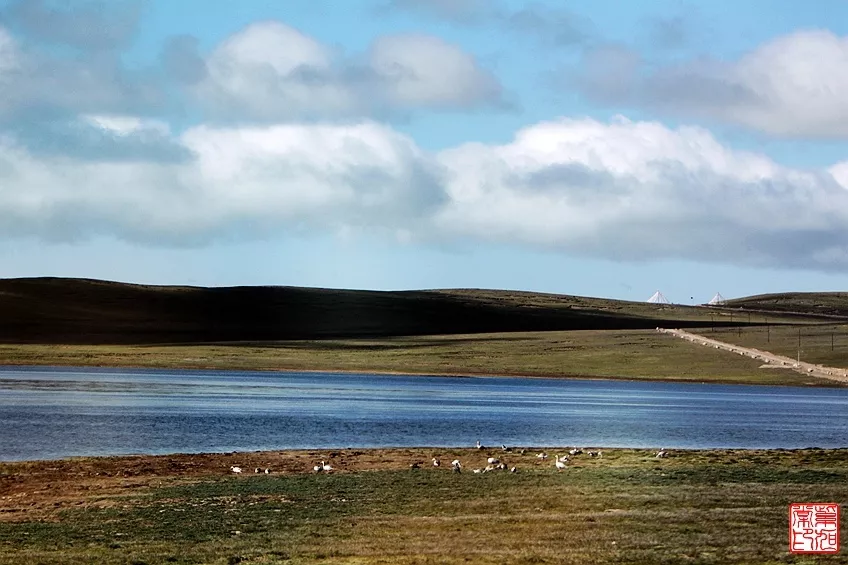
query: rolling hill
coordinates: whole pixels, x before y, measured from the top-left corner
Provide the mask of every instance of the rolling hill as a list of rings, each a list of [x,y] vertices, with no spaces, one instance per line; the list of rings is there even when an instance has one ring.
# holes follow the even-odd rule
[[[384,291],[342,290],[290,287],[215,287],[149,286],[84,279],[46,278],[0,279],[0,343],[126,344],[195,343],[421,335],[589,329],[639,329],[659,326],[680,327],[728,326],[734,323],[705,308],[644,303],[527,292],[464,289],[460,290]]]

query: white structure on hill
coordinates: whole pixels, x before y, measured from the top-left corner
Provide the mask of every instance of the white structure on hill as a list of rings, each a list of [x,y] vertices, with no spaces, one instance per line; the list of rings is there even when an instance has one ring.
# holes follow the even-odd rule
[[[717,292],[714,297],[710,300],[708,304],[711,305],[721,305],[725,303],[725,299],[724,298],[721,294]]]
[[[648,303],[667,304],[671,304],[658,289],[647,301]]]

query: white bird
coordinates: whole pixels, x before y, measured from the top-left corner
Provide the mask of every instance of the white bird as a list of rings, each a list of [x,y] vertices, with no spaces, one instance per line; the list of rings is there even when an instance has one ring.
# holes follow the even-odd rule
[[[478,439],[476,443],[476,448],[479,449],[483,449],[484,447]]]
[[[507,452],[511,452],[512,450],[512,448],[508,447],[504,444],[502,444],[502,451]]]
[[[482,472],[482,470],[480,469],[473,469],[472,473],[478,474]]]
[[[270,472],[271,472],[269,468],[265,468],[264,473],[266,474],[270,474]]]
[[[540,459],[547,459],[548,455],[544,452],[540,453],[535,456]]]
[[[588,453],[590,457],[599,457],[603,454],[602,453],[599,449],[598,451],[589,451]]]
[[[455,459],[452,463],[452,467],[454,472],[461,472],[461,464],[459,460]]]
[[[254,471],[256,474],[260,473],[260,469],[258,467],[254,469]]]
[[[569,451],[569,454],[572,455],[582,454],[584,452],[580,449],[575,447]]]
[[[496,465],[500,463],[500,462],[497,458],[491,457],[490,456],[487,460],[488,463],[494,465]]]
[[[665,458],[667,455],[667,453],[665,449],[663,447],[660,451],[657,452],[656,457],[659,458]]]
[[[242,471],[241,467],[235,466],[231,466],[231,471],[234,473],[242,473]]]
[[[555,463],[556,468],[560,470],[565,469],[566,467],[566,463],[560,459],[557,459]]]
[[[316,465],[313,467],[313,471],[318,472],[324,471],[323,470],[323,465]]]
[[[440,460],[434,457],[432,460],[432,463],[434,467],[439,467],[440,465]]]
[[[334,469],[333,468],[333,467],[323,461],[322,460],[322,465],[323,471],[327,471],[328,472]]]
[[[569,461],[569,460],[568,456],[561,456],[556,458],[557,461],[560,461],[565,463]]]
[[[516,473],[517,471],[517,469],[514,465],[510,470],[511,473]]]

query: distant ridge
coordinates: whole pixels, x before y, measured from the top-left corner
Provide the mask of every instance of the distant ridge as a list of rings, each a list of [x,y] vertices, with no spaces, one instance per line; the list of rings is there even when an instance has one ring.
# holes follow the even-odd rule
[[[711,321],[709,311],[699,308],[527,292],[469,289],[402,291],[377,291],[258,286],[208,288],[179,286],[149,286],[84,279],[46,278],[0,279],[0,343],[130,344],[227,342],[504,332],[593,329],[652,329],[656,327],[694,327],[734,325],[725,321]]]

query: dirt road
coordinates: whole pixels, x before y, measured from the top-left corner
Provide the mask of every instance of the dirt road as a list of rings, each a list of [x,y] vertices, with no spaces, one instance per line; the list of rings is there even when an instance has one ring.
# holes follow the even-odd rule
[[[657,328],[657,332],[673,335],[700,345],[712,347],[763,361],[766,366],[792,369],[804,374],[836,381],[848,384],[848,370],[841,368],[829,367],[798,361],[791,358],[752,348],[747,348],[676,329]]]

